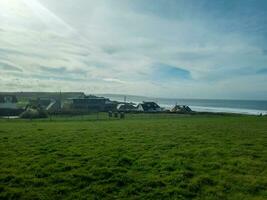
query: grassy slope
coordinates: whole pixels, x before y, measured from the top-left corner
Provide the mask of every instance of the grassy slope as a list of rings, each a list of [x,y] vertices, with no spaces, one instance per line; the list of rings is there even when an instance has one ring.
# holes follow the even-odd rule
[[[267,117],[221,117],[195,116],[191,117],[140,119],[133,119],[121,121],[53,121],[20,121],[12,122],[0,121],[0,199],[32,199],[36,198],[51,199],[145,199],[267,199]]]

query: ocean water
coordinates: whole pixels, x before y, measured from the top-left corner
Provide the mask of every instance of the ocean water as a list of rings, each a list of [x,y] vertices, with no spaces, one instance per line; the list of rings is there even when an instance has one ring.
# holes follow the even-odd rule
[[[231,113],[252,114],[256,115],[263,114],[267,114],[267,101],[244,100],[220,100],[198,99],[158,99],[158,103],[162,105],[169,106],[176,104],[174,103],[191,106],[190,107],[191,109],[195,111],[208,112],[221,112]]]
[[[136,96],[130,95],[125,97],[127,102],[139,103],[143,101],[153,101],[157,102],[161,106],[167,108],[172,108],[175,104],[182,105],[188,105],[193,111],[208,112],[219,112],[234,113],[247,114],[258,115],[260,114],[267,115],[267,101],[259,100],[230,100],[198,99],[181,99],[155,98]],[[104,96],[110,98],[111,100],[122,101],[123,103],[125,96],[123,95],[105,94]]]

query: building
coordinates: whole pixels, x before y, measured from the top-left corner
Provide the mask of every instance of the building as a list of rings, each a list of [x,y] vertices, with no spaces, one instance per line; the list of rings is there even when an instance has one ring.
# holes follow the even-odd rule
[[[17,116],[25,109],[20,108],[19,109],[17,105],[18,103],[17,97],[14,95],[6,95],[2,94],[1,96],[0,94],[0,116]]]
[[[51,99],[51,100],[50,104],[46,107],[46,110],[50,113],[56,113],[61,111],[61,100],[57,99]]]
[[[38,107],[44,109],[46,109],[48,107],[52,100],[48,97],[39,97],[41,98],[34,99],[30,99],[29,102],[30,106],[34,107]]]
[[[15,95],[0,95],[0,109],[17,109],[17,105],[18,101]]]
[[[59,112],[61,109],[61,100],[58,98],[43,97],[39,97],[41,98],[33,99],[29,100],[29,106],[33,108],[40,108],[49,112]]]
[[[171,112],[180,113],[188,113],[192,112],[191,108],[189,106],[183,105],[175,105],[171,110]]]
[[[118,104],[117,107],[117,111],[122,112],[124,112],[137,111],[137,107],[136,107],[131,103],[121,103],[123,104]]]
[[[89,95],[81,98],[69,98],[65,104],[64,105],[64,110],[72,111],[91,112],[101,112],[106,111],[107,107],[109,104],[110,100],[106,98],[102,97],[98,97],[93,95]]]
[[[142,102],[144,103],[140,103],[137,107],[137,110],[143,112],[158,112],[162,111],[162,109],[157,103],[153,102]]]

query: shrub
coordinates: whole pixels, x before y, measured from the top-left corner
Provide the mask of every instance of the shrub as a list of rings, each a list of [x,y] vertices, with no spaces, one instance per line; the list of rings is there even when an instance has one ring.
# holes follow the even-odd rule
[[[47,118],[48,116],[47,112],[46,111],[42,109],[37,109],[29,108],[21,114],[20,117],[26,119],[30,119],[43,118]]]

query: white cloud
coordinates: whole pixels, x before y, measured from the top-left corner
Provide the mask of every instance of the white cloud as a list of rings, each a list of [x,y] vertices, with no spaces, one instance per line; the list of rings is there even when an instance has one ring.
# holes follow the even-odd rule
[[[253,37],[249,37],[241,32],[220,32],[210,21],[203,18],[197,18],[186,14],[181,18],[167,18],[160,15],[143,12],[133,8],[128,0],[121,4],[106,0],[96,1],[79,0],[75,1],[67,0],[62,1],[42,0],[1,0],[0,5],[0,63],[8,64],[22,70],[18,71],[6,70],[7,66],[0,68],[0,90],[59,90],[71,90],[84,91],[90,93],[128,93],[155,96],[210,98],[222,97],[228,98],[237,97],[248,98],[253,94],[251,86],[243,89],[238,86],[247,78],[258,83],[254,86],[260,91],[265,91],[264,82],[266,75],[261,76],[238,73],[238,70],[254,67],[253,71],[264,67],[267,62],[267,57]],[[158,63],[163,63],[190,71],[193,79],[188,81],[174,80],[168,82],[152,81],[153,66]],[[235,80],[230,74],[235,71]],[[232,87],[223,87],[232,83]],[[266,98],[259,94],[257,98]]]

